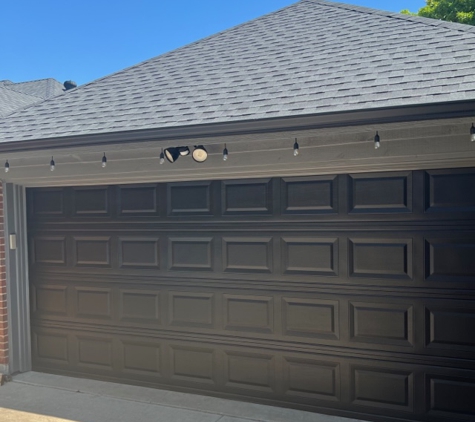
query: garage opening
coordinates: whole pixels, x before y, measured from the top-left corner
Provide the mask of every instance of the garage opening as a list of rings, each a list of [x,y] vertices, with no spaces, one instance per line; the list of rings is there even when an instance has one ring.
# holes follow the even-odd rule
[[[32,357],[33,370],[208,394],[362,418],[390,416],[408,420],[464,420],[475,414],[475,168],[382,173],[89,187],[39,188],[27,190],[31,296]]]

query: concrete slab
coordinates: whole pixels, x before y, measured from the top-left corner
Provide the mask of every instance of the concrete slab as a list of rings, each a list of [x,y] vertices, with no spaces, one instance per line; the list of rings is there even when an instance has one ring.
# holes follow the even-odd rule
[[[7,422],[117,422],[166,422],[170,421],[185,422],[254,422],[362,422],[358,420],[317,414],[301,411],[227,400],[204,396],[141,387],[38,373],[30,372],[15,376],[12,382],[5,384],[0,390],[0,420]]]

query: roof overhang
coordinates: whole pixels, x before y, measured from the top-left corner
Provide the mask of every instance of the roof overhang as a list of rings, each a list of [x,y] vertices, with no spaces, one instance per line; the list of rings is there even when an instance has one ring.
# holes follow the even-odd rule
[[[207,125],[166,128],[27,141],[0,145],[0,160],[9,160],[12,169],[1,178],[5,181],[27,186],[66,186],[196,180],[351,173],[374,171],[388,171],[475,166],[475,142],[470,142],[469,129],[475,114],[475,100],[452,103],[382,109],[363,110],[351,112],[260,120],[253,120]],[[158,165],[161,147],[205,145],[210,156],[205,163],[196,163],[189,157],[180,158],[175,164]],[[378,151],[374,149],[374,136],[377,130],[381,136],[382,146]],[[294,138],[298,138],[301,154],[296,158],[292,153]],[[222,150],[226,142],[230,154],[229,161],[222,162]],[[108,164],[105,170],[100,165],[103,153],[107,152]],[[54,172],[49,171],[49,162],[53,154],[57,165]]]

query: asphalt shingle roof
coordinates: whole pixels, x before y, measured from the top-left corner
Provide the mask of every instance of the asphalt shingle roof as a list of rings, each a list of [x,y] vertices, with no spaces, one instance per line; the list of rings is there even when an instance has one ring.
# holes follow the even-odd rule
[[[55,96],[64,93],[63,85],[54,79],[50,78],[46,79],[17,83],[6,80],[0,81],[0,117],[6,116],[14,112],[27,106]]]
[[[0,141],[4,142],[166,127],[170,127],[357,110],[373,108],[475,99],[475,27],[319,0],[303,0],[288,7],[149,60],[13,114],[0,122]]]

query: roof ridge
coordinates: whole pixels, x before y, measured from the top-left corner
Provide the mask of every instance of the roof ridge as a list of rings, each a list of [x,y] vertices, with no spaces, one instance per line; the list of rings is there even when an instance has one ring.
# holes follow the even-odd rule
[[[379,15],[385,17],[399,19],[423,24],[435,27],[443,27],[445,28],[463,32],[475,33],[475,26],[454,22],[445,21],[436,19],[419,16],[407,15],[401,13],[381,10],[367,7],[354,5],[334,1],[322,0],[300,0],[300,2],[304,2],[317,3],[323,6],[334,7],[369,14]]]
[[[35,80],[26,81],[20,82],[11,82],[16,85],[17,85],[30,83],[44,81],[50,80],[54,80],[61,84],[60,82],[55,79],[50,77],[51,78],[43,78]]]

